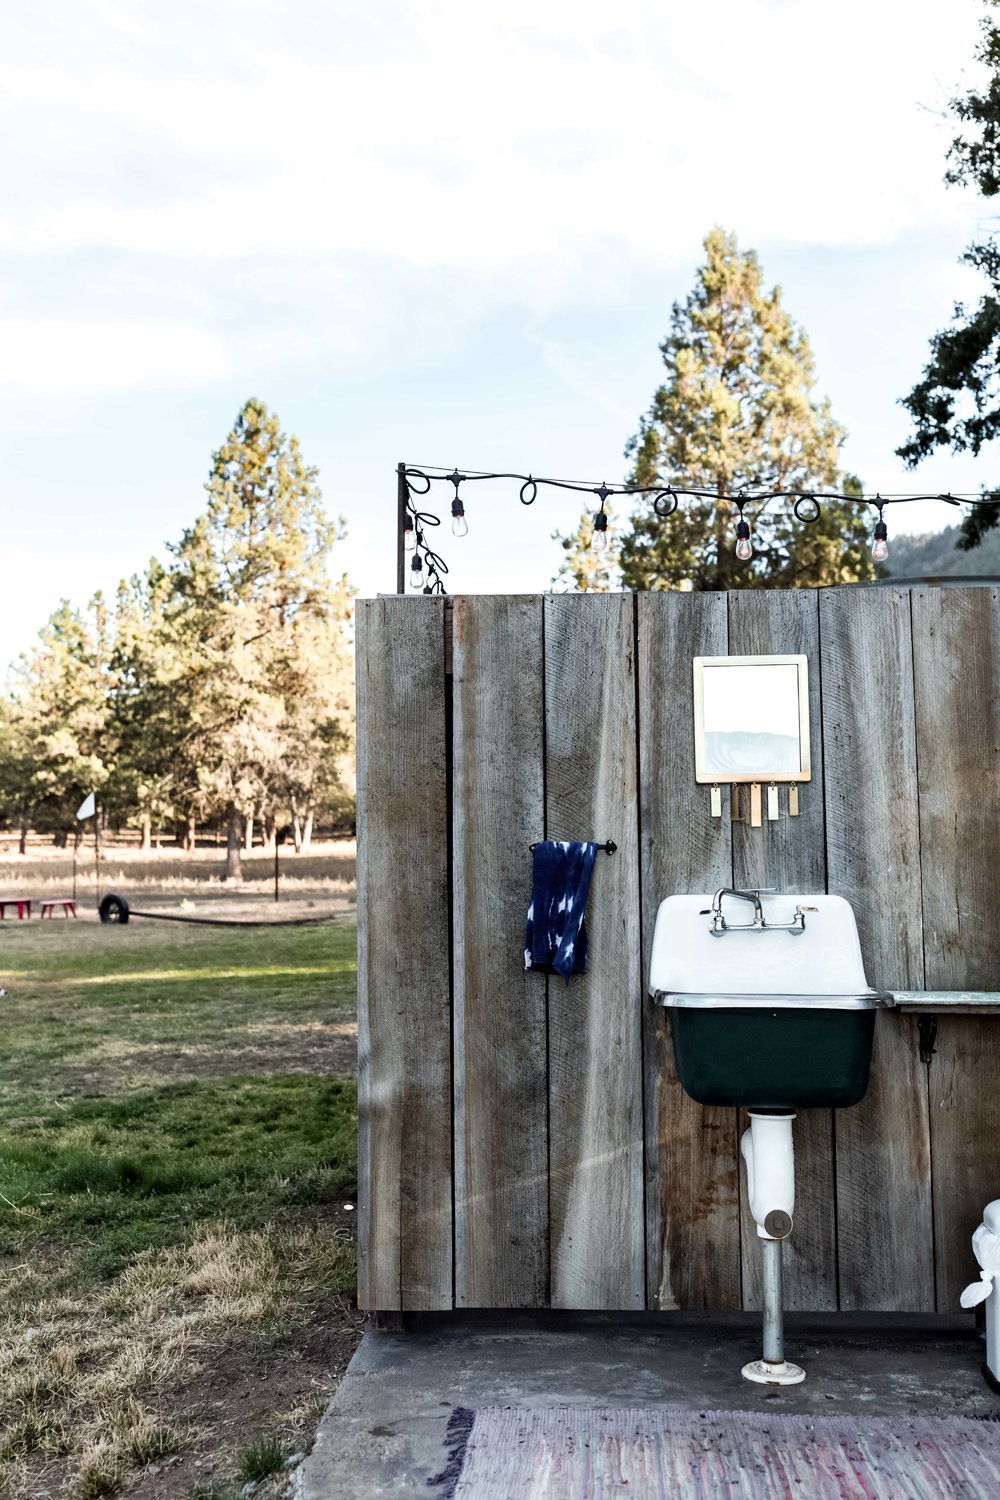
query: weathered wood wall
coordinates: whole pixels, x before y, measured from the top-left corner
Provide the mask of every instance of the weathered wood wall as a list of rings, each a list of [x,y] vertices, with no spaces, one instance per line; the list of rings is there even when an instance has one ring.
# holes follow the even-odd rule
[[[890,989],[1000,989],[1000,597],[989,588],[934,590],[856,589],[770,593],[467,597],[440,599],[383,598],[358,603],[361,1305],[384,1310],[452,1307],[682,1308],[759,1306],[759,1256],[738,1173],[739,1113],[695,1105],[675,1077],[667,1017],[643,995],[655,909],[666,895],[733,884],[843,893],[856,909],[869,980]],[[788,1305],[811,1309],[952,1310],[972,1268],[969,1237],[986,1199],[1000,1190],[1000,1019],[942,1016],[932,1063],[920,1062],[915,1016],[879,1015],[871,1091],[856,1110],[802,1112],[796,1127],[797,1226],[786,1248]],[[809,656],[814,778],[801,792],[802,817],[762,827],[709,818],[707,790],[694,784],[691,657],[772,652]],[[598,859],[590,897],[591,971],[567,985],[523,972],[523,930],[530,884],[530,841],[542,837],[615,839],[618,853]]]

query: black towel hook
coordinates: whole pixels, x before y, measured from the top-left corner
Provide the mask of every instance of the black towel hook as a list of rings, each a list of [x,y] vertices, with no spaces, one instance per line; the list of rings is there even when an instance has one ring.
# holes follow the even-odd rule
[[[598,844],[598,848],[602,849],[609,857],[616,852],[618,847],[616,843],[609,839],[608,841]],[[533,852],[538,846],[538,841],[529,845],[529,850]]]

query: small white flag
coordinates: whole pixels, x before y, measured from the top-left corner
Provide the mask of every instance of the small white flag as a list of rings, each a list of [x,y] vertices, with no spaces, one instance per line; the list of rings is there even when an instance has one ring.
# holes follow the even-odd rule
[[[95,815],[96,808],[95,795],[92,791],[84,800],[78,809],[76,815],[77,820],[82,820]]]

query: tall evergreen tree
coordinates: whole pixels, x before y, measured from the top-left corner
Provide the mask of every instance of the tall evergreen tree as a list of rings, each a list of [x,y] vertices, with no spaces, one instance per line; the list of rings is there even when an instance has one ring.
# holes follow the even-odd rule
[[[988,289],[974,309],[956,303],[952,325],[930,338],[930,360],[921,379],[903,401],[913,420],[912,437],[896,451],[912,467],[941,447],[978,455],[985,444],[1000,436],[1000,246],[993,234],[969,246],[962,260],[984,276]],[[988,200],[1000,194],[1000,25],[989,12],[984,19],[976,57],[986,70],[985,86],[951,100],[951,110],[966,129],[951,144],[946,182],[974,186]],[[985,533],[1000,523],[1000,485],[982,490],[994,503],[975,507],[964,519],[957,547],[967,551],[977,546]],[[997,0],[989,0],[989,11],[996,11]]]
[[[19,773],[22,848],[28,826],[54,833],[61,842],[76,828],[74,812],[91,790],[101,797],[113,765],[114,745],[108,712],[109,624],[105,601],[96,594],[86,615],[63,600],[40,632],[38,646],[23,656],[13,669],[9,713]]]
[[[150,847],[152,828],[206,810],[191,793],[197,779],[187,751],[187,725],[178,717],[183,697],[177,686],[186,678],[188,663],[181,657],[165,621],[171,586],[170,576],[156,558],[152,558],[145,573],[120,582],[116,603],[109,689],[109,708],[116,746],[115,773],[107,798],[109,811],[117,823],[138,823],[142,848]]]
[[[819,520],[807,526],[793,518],[788,501],[766,501],[745,510],[753,532],[754,560],[741,563],[734,553],[735,498],[739,493],[786,489],[859,491],[858,482],[840,472],[839,452],[846,433],[832,418],[828,402],[815,399],[813,359],[806,336],[783,309],[779,288],[766,289],[756,254],[739,250],[734,236],[715,228],[704,240],[705,261],[685,302],[674,304],[669,332],[660,347],[667,375],[625,451],[633,463],[627,482],[639,486],[687,485],[712,491],[711,499],[683,499],[673,515],[662,520],[647,501],[638,502],[616,546],[622,584],[629,589],[771,587],[818,586],[873,578],[867,519],[858,506],[836,501],[824,501]],[[592,527],[592,511],[587,512],[575,537],[568,540],[564,572],[581,576]]]
[[[244,405],[229,436],[213,458],[207,510],[173,550],[172,595],[165,621],[177,659],[185,663],[183,680],[176,683],[201,796],[225,809],[227,828],[227,876],[238,877],[247,820],[259,814],[273,820],[291,762],[309,758],[300,738],[290,743],[290,726],[301,728],[300,704],[310,701],[323,722],[336,717],[349,664],[344,630],[350,592],[346,577],[334,583],[327,572],[331,548],[344,527],[325,516],[315,470],[304,463],[297,439],[282,432],[278,418],[253,398]],[[334,752],[321,735],[311,740],[313,758],[326,763]],[[323,779],[316,764],[307,779],[314,794]]]

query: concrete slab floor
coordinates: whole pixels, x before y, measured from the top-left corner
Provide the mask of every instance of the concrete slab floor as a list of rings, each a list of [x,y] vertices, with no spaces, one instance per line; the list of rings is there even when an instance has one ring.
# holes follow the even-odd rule
[[[445,1466],[445,1430],[453,1406],[518,1405],[635,1406],[813,1413],[1000,1415],[1000,1401],[980,1375],[985,1351],[968,1316],[787,1314],[786,1355],[807,1368],[805,1383],[780,1389],[752,1385],[740,1375],[742,1365],[760,1354],[760,1318],[755,1314],[463,1313],[410,1315],[401,1334],[369,1329],[322,1421],[302,1478],[301,1500],[399,1500],[412,1496],[430,1500],[429,1479]]]

